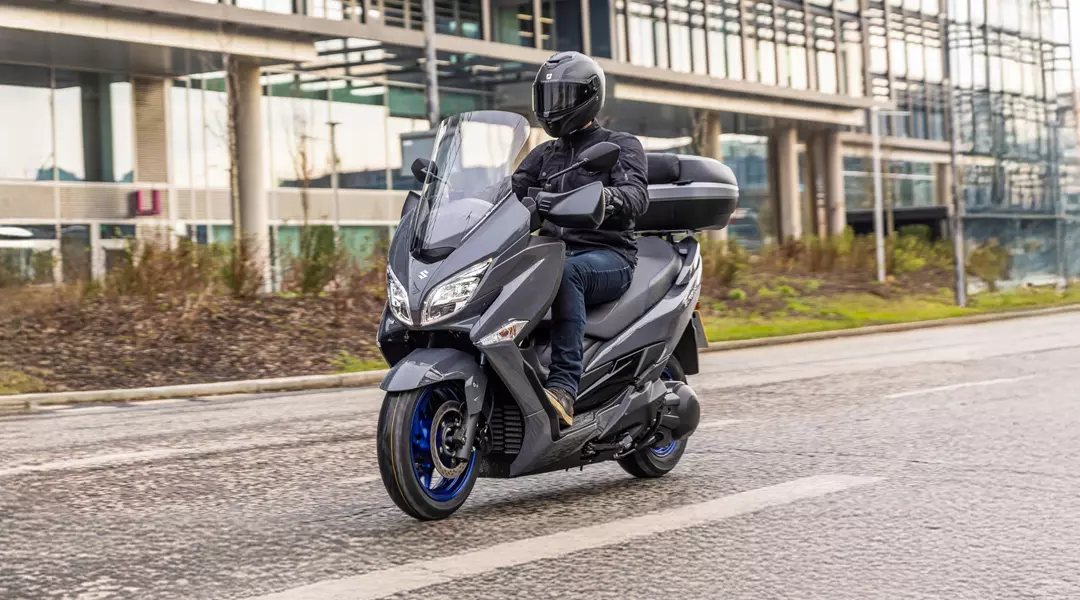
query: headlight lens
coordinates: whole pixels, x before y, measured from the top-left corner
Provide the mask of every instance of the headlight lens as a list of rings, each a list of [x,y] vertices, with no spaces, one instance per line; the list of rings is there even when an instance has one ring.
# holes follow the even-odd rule
[[[447,318],[462,309],[469,301],[482,279],[491,261],[490,259],[465,269],[437,287],[429,293],[423,307],[421,317],[422,325],[428,325]]]
[[[387,271],[387,294],[388,304],[393,315],[405,325],[411,324],[412,320],[409,308],[408,296],[404,287],[397,279],[392,271],[388,266]]]

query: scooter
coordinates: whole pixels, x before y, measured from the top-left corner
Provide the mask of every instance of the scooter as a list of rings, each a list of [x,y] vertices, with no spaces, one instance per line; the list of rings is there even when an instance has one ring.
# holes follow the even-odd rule
[[[648,155],[650,208],[637,221],[638,264],[628,291],[616,301],[588,309],[582,375],[572,428],[562,428],[543,391],[550,361],[550,308],[560,285],[565,249],[561,240],[533,234],[543,220],[565,228],[598,228],[605,215],[600,182],[560,194],[532,190],[529,199],[518,199],[510,189],[510,177],[528,138],[529,122],[519,115],[500,111],[479,111],[450,117],[437,130],[432,159],[418,159],[411,168],[423,191],[408,194],[388,253],[387,300],[378,333],[378,344],[391,369],[380,386],[386,393],[378,420],[377,451],[381,478],[396,506],[417,520],[448,518],[466,501],[478,477],[513,478],[613,460],[634,477],[657,478],[675,469],[700,419],[699,401],[685,377],[698,372],[698,350],[707,344],[697,307],[703,266],[694,231],[724,228],[738,202],[738,188],[731,170],[717,161],[690,156]],[[549,180],[573,169],[608,170],[618,161],[619,146],[605,142],[586,149],[566,171],[551,174]]]

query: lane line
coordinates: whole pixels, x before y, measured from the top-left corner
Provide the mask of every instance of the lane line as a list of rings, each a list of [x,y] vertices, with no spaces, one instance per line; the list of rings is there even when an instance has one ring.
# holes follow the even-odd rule
[[[1035,375],[1027,375],[1018,377],[995,379],[962,383],[931,388],[920,389],[902,392],[886,395],[884,399],[897,399],[921,395],[967,388],[1000,385],[1018,382],[1033,379]]]
[[[346,578],[324,581],[254,598],[248,600],[374,600],[496,570],[544,560],[556,559],[575,552],[623,543],[644,537],[719,521],[737,516],[878,482],[883,479],[874,477],[858,477],[834,474],[802,478],[777,485],[755,489],[701,503],[689,505],[641,516],[496,545],[475,551],[405,564],[397,567]]]
[[[719,429],[742,422],[742,420],[734,419],[728,419],[724,420],[720,420],[712,421],[700,424],[697,428],[697,431]]]

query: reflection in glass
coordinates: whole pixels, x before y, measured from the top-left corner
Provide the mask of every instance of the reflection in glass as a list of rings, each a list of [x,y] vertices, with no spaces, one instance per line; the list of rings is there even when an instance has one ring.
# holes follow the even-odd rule
[[[50,115],[49,71],[43,68],[0,65],[0,132],[0,179],[20,179],[25,180],[52,179],[52,127]]]

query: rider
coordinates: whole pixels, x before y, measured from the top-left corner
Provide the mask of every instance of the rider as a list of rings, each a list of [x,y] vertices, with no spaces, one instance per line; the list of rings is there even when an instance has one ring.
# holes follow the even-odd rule
[[[571,426],[581,372],[587,306],[609,302],[619,298],[629,287],[637,261],[633,235],[635,218],[645,212],[648,205],[646,157],[641,143],[633,135],[607,130],[594,121],[605,102],[605,75],[594,59],[576,52],[563,52],[552,55],[539,70],[533,83],[533,108],[537,119],[553,140],[540,144],[528,154],[512,177],[513,189],[518,198],[527,198],[531,186],[558,193],[598,181],[602,182],[606,216],[598,230],[565,229],[546,223],[541,234],[562,239],[566,243],[567,256],[559,289],[552,308],[551,355],[550,374],[546,383],[546,396],[564,423]],[[575,156],[591,146],[604,141],[617,144],[621,150],[617,164],[609,171],[595,173],[579,168],[544,184],[545,177],[571,166]]]

